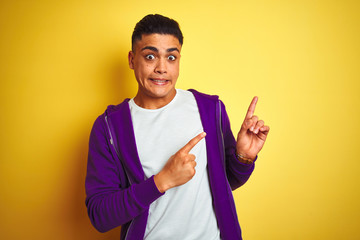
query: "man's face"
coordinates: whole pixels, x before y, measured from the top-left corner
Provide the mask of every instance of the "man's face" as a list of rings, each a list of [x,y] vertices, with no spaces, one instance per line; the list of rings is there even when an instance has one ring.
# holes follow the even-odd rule
[[[142,35],[142,39],[137,41],[134,46],[134,51],[130,51],[128,57],[130,69],[133,69],[138,83],[138,92],[136,97],[143,101],[164,100],[164,102],[170,102],[176,94],[175,86],[179,73],[179,65],[181,46],[177,38],[172,35],[166,34],[150,34],[148,35]]]

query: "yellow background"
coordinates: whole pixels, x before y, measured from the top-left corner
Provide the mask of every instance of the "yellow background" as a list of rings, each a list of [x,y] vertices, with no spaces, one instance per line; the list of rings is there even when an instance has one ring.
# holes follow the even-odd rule
[[[271,128],[267,142],[259,157],[254,174],[245,186],[234,192],[240,222],[245,240],[280,239],[360,239],[359,227],[360,223],[359,191],[360,79],[360,5],[358,1],[286,1],[282,0],[266,1],[139,1],[17,1],[3,0],[0,4],[0,136],[0,239],[94,239],[119,239],[119,228],[104,234],[98,233],[91,225],[86,214],[84,184],[89,133],[95,118],[104,111],[107,105],[119,103],[124,97],[132,97],[136,91],[136,84],[132,73],[127,64],[127,53],[130,48],[130,37],[136,22],[149,13],[160,13],[176,19],[180,23],[185,39],[182,53],[181,70],[177,88],[194,88],[207,93],[219,95],[226,105],[235,135],[240,126],[252,96],[260,96],[256,112]]]

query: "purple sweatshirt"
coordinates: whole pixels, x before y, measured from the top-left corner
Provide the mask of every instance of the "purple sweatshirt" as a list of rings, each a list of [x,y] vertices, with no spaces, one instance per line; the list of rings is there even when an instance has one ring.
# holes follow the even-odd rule
[[[137,151],[130,111],[128,103],[129,99],[116,106],[110,105],[105,112],[97,118],[93,126],[90,137],[87,173],[85,184],[86,190],[86,204],[91,222],[98,231],[105,232],[121,225],[121,239],[134,240],[143,239],[145,231],[150,204],[165,193],[160,193],[155,185],[153,177],[146,179],[141,164]],[[194,95],[198,106],[203,127],[206,134],[206,145],[208,161],[208,171],[214,209],[222,240],[242,239],[233,197],[231,192],[245,183],[250,176],[254,168],[254,164],[249,165],[241,163],[235,157],[236,142],[230,128],[230,123],[223,103],[215,96],[205,95],[194,90],[190,90]]]

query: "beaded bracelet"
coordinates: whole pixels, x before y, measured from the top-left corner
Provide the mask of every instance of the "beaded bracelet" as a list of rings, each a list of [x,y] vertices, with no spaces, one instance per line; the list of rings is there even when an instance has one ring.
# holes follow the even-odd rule
[[[236,156],[239,161],[246,164],[252,164],[253,162],[253,160],[244,156],[240,154],[236,153]]]

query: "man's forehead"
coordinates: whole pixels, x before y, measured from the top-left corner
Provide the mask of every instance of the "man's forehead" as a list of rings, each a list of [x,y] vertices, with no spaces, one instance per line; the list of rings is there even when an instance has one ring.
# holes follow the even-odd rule
[[[143,34],[141,40],[136,41],[135,44],[135,49],[140,50],[146,48],[146,49],[155,48],[158,50],[178,49],[179,52],[181,49],[181,45],[179,41],[175,36],[168,34],[161,34],[155,33],[153,34]]]
[[[141,47],[141,51],[148,50],[156,52],[159,52],[159,49],[153,46],[146,46],[142,48]],[[180,52],[180,48],[179,50],[177,47],[174,47],[165,49],[166,51],[167,52],[171,52],[175,51]]]

